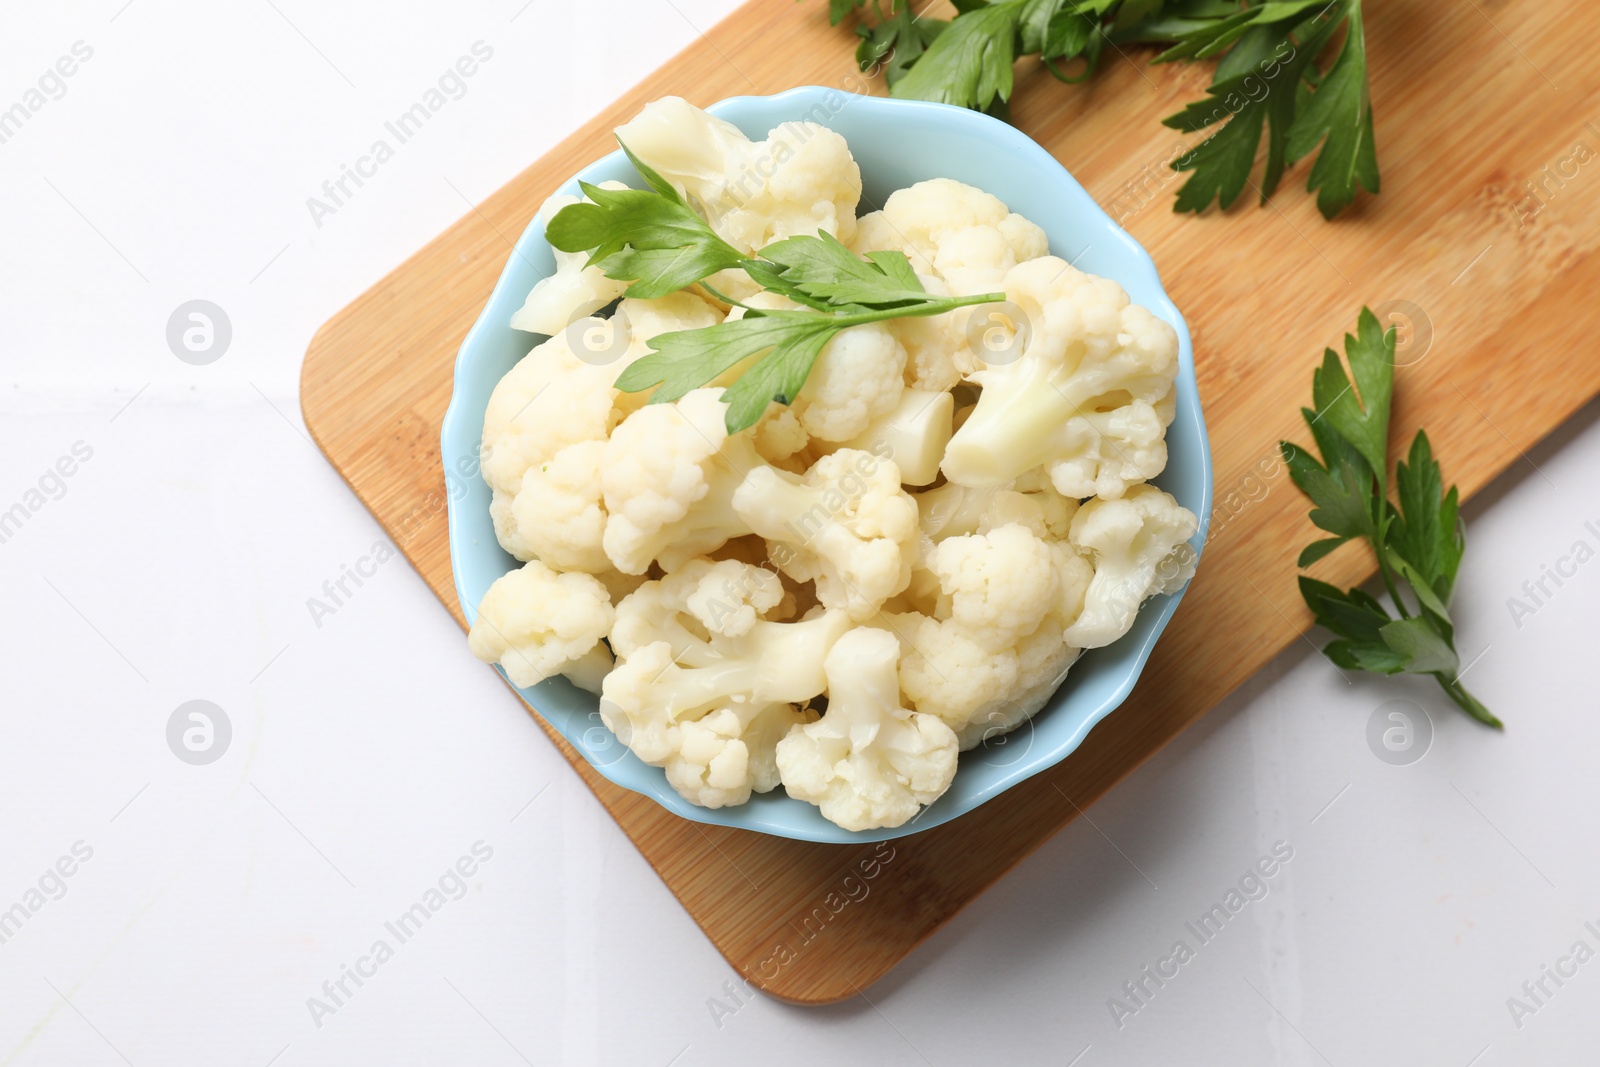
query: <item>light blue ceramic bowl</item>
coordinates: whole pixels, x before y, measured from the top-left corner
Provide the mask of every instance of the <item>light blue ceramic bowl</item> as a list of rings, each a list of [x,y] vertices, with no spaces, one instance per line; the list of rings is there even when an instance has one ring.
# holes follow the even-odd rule
[[[1138,302],[1175,327],[1181,344],[1176,417],[1168,433],[1170,464],[1155,482],[1203,520],[1192,546],[1200,550],[1211,505],[1211,460],[1196,387],[1190,338],[1183,318],[1164,291],[1150,255],[1100,209],[1072,176],[1038,144],[1001,121],[964,109],[938,104],[857,96],[826,88],[804,86],[772,97],[737,97],[708,109],[758,139],[784,121],[807,120],[825,124],[845,136],[864,176],[863,212],[881,205],[894,190],[934,177],[953,178],[989,191],[1046,230],[1053,253],[1072,260],[1080,269],[1116,280]],[[963,754],[950,790],[911,824],[895,829],[854,834],[825,821],[811,805],[788,798],[781,788],[739,807],[711,811],[688,804],[667,783],[662,770],[644,764],[624,749],[601,723],[596,698],[558,677],[519,692],[525,701],[580,751],[608,780],[648,796],[685,818],[816,842],[857,843],[905,836],[962,816],[1016,783],[1061,761],[1079,745],[1090,729],[1127,698],[1182,592],[1147,601],[1129,634],[1113,645],[1084,654],[1045,709],[1010,736]],[[448,480],[450,550],[456,588],[468,621],[492,581],[519,564],[498,546],[489,515],[490,490],[477,475],[476,459],[486,404],[496,383],[537,340],[506,325],[538,278],[554,269],[554,258],[536,218],[521,237],[487,305],[459,351],[452,399],[442,427],[442,456]],[[560,190],[576,194],[578,178],[594,183],[612,179],[643,186],[619,150],[590,165]]]

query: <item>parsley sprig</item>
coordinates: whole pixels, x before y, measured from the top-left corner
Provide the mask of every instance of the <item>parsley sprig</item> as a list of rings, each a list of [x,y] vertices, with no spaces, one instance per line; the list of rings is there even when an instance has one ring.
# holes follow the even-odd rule
[[[948,21],[912,16],[910,0],[871,0],[874,15],[859,22],[857,60],[864,72],[882,62],[891,96],[938,101],[988,111],[1003,111],[1013,89],[1013,63],[1019,55],[1036,55],[1055,78],[1079,82],[1093,75],[1105,49],[1132,42],[1165,44],[1156,63],[1220,58],[1206,96],[1163,120],[1167,126],[1189,133],[1219,127],[1207,140],[1172,161],[1173,169],[1191,174],[1177,195],[1175,210],[1200,212],[1215,202],[1227,209],[1250,184],[1264,203],[1276,189],[1286,168],[1316,151],[1307,184],[1324,216],[1331,219],[1355,200],[1360,190],[1379,192],[1361,0],[956,0],[957,17]],[[830,0],[830,19],[836,24],[868,0]],[[1265,130],[1267,145],[1259,183],[1251,181]]]
[[[570,253],[593,249],[587,262],[614,279],[631,281],[625,296],[654,299],[698,283],[720,301],[745,309],[741,318],[704,328],[660,334],[648,342],[653,351],[626,367],[615,381],[616,388],[632,393],[654,388],[650,403],[671,402],[743,365],[737,379],[723,392],[729,435],[755,425],[770,403],[792,404],[824,347],[843,329],[894,318],[937,315],[967,306],[1005,300],[1003,292],[956,298],[928,295],[903,252],[873,251],[861,259],[827,232],[778,240],[750,258],[723,240],[670,183],[622,145],[649,189],[610,190],[580,182],[588,202],[566,206],[551,219],[545,234],[553,247]],[[755,309],[717,291],[706,279],[728,269],[740,269],[764,289],[789,298],[803,309]]]
[[[1302,410],[1323,461],[1288,441],[1279,444],[1292,480],[1312,500],[1311,522],[1330,535],[1305,547],[1298,560],[1307,568],[1350,540],[1362,539],[1371,546],[1397,617],[1391,616],[1379,600],[1358,588],[1347,590],[1304,576],[1299,577],[1300,591],[1319,624],[1337,636],[1323,651],[1338,666],[1351,670],[1432,675],[1454,702],[1475,719],[1497,728],[1503,724],[1461,684],[1449,604],[1465,546],[1457,488],[1446,489],[1426,433],[1420,430],[1394,474],[1397,502],[1389,500],[1387,447],[1394,374],[1395,332],[1382,330],[1374,313],[1363,307],[1356,334],[1344,338],[1350,376],[1331,348],[1313,377],[1313,409]],[[1408,588],[1416,610],[1413,615],[1400,591]]]
[[[569,252],[592,251],[587,265],[598,266],[612,279],[633,281],[625,295],[646,299],[666,296],[720,271],[739,267],[747,257],[721,239],[666,179],[635,156],[623,143],[621,148],[647,183],[649,189],[607,189],[582,181],[579,186],[589,202],[571,204],[557,212],[546,228],[546,238],[554,248]]]

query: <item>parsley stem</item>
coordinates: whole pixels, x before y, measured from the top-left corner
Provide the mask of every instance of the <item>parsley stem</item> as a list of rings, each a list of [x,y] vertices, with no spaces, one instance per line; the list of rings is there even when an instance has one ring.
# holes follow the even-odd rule
[[[944,313],[964,307],[987,303],[1002,302],[1008,299],[1004,293],[990,293],[964,297],[953,297],[933,299],[911,307],[871,309],[850,313],[827,313],[840,328],[897,318],[930,316]]]
[[[731,306],[743,307],[749,310],[748,306],[737,300],[723,293],[711,285],[706,279],[702,278],[696,283],[699,285],[717,300]]]
[[[1503,723],[1467,690],[1456,677],[1440,672],[1434,675],[1441,686],[1454,702],[1476,720],[1494,728],[1503,729]]]
[[[1381,550],[1376,551],[1383,581],[1391,597],[1397,612],[1402,619],[1410,616],[1405,604],[1402,599],[1388,563],[1386,552]]]

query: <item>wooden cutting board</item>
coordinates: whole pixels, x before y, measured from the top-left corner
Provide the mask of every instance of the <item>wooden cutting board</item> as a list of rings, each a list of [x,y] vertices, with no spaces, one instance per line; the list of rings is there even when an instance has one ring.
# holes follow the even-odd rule
[[[753,984],[782,999],[817,1004],[850,997],[883,975],[932,931],[1289,644],[1310,624],[1295,590],[1294,551],[1312,536],[1304,503],[1273,458],[1279,437],[1304,437],[1297,414],[1323,346],[1337,343],[1363,303],[1395,309],[1406,329],[1397,384],[1396,439],[1426,424],[1447,471],[1470,496],[1600,390],[1599,330],[1600,138],[1600,68],[1577,42],[1600,38],[1600,8],[1517,0],[1428,5],[1414,1],[1368,4],[1367,30],[1384,192],[1331,225],[1318,217],[1298,166],[1268,208],[1245,204],[1224,215],[1175,216],[1169,208],[1176,185],[1163,166],[1180,141],[1158,121],[1204,90],[1206,67],[1149,67],[1149,51],[1109,56],[1092,84],[1069,88],[1022,62],[1013,106],[1015,124],[1049,148],[1150,251],[1193,332],[1199,383],[1214,451],[1218,508],[1203,567],[1132,696],[1069,759],[956,822],[884,846],[828,846],[692,824],[600,778],[561,740],[551,737],[720,951]],[[821,1],[751,0],[326,323],[310,345],[302,376],[303,415],[317,442],[459,621],[448,559],[439,437],[456,351],[539,202],[572,172],[614,147],[608,132],[653,98],[677,93],[699,104],[813,83],[882,92],[854,72],[850,32],[828,27]],[[1353,550],[1334,555],[1318,572],[1335,582],[1362,580],[1370,564]]]

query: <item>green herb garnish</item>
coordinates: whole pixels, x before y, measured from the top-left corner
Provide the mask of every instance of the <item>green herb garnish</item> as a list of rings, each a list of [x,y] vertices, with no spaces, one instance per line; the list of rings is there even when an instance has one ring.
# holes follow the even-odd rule
[[[592,250],[588,265],[600,267],[609,278],[634,281],[624,295],[640,298],[658,298],[680,290],[722,270],[739,267],[746,257],[722,240],[667,180],[622,145],[624,152],[650,187],[646,190],[609,190],[581,181],[580,188],[590,202],[567,205],[551,219],[545,234],[552,247],[569,252]]]
[[[1355,200],[1359,190],[1379,191],[1360,0],[1143,0],[957,0],[958,16],[949,21],[912,17],[909,0],[871,0],[874,17],[858,23],[858,63],[865,72],[881,62],[892,96],[937,101],[988,111],[1002,110],[1013,89],[1013,63],[1019,55],[1036,55],[1060,81],[1079,82],[1093,75],[1106,47],[1152,42],[1168,45],[1155,62],[1220,59],[1206,96],[1163,121],[1186,133],[1223,125],[1209,139],[1173,160],[1173,170],[1192,173],[1179,192],[1174,209],[1200,212],[1214,201],[1228,208],[1249,183],[1264,201],[1274,193],[1286,167],[1320,149],[1308,175],[1308,190],[1317,192],[1319,210],[1330,219]],[[868,0],[830,0],[830,19],[836,24]],[[1250,181],[1264,128],[1268,141],[1259,185]],[[1324,68],[1316,62],[1337,37],[1338,42]],[[1079,62],[1082,70],[1070,73],[1066,65]]]
[[[1301,575],[1299,589],[1319,624],[1338,636],[1322,650],[1340,668],[1386,673],[1431,674],[1455,703],[1475,719],[1498,728],[1503,724],[1461,684],[1449,603],[1465,545],[1457,488],[1446,489],[1425,432],[1419,431],[1395,473],[1398,504],[1388,500],[1387,445],[1394,375],[1395,331],[1383,331],[1372,311],[1363,307],[1356,335],[1344,338],[1349,377],[1334,350],[1328,349],[1312,383],[1315,409],[1302,409],[1323,462],[1295,444],[1279,443],[1292,480],[1313,502],[1312,523],[1333,536],[1313,542],[1303,550],[1297,563],[1307,568],[1350,540],[1363,539],[1373,548],[1382,579],[1399,617],[1392,617],[1377,599],[1359,589],[1345,590]],[[1409,588],[1417,613],[1409,612],[1400,586]]]
[[[625,295],[644,298],[660,297],[698,282],[721,301],[746,309],[743,318],[704,328],[661,334],[647,342],[654,351],[629,365],[615,381],[616,388],[632,393],[654,388],[650,403],[671,402],[749,360],[749,364],[725,391],[727,433],[734,434],[756,423],[770,402],[792,404],[822,350],[837,333],[852,326],[903,317],[936,315],[967,306],[1005,300],[1003,292],[966,297],[940,297],[928,295],[903,252],[875,251],[860,259],[830,234],[791,237],[768,245],[751,259],[727,244],[663,177],[628,152],[650,190],[606,190],[583,182],[582,189],[591,202],[570,205],[553,216],[546,237],[556,249],[571,252],[593,249],[589,262],[616,280],[633,280]],[[809,310],[751,308],[719,293],[704,279],[726,269],[740,269],[764,289],[787,297]]]

